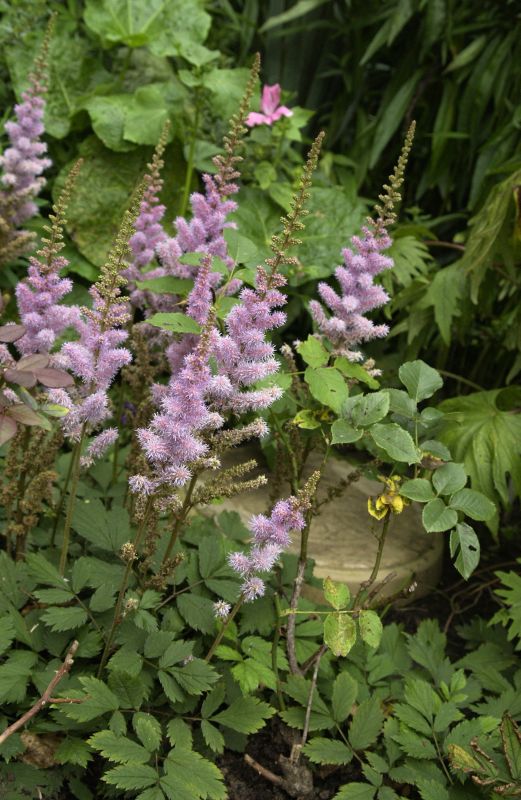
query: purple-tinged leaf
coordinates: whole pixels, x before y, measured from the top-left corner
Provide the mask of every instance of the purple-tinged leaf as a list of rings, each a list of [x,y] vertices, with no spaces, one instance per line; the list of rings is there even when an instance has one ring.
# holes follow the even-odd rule
[[[6,381],[28,388],[33,388],[36,384],[36,380],[35,376],[32,372],[15,369],[9,369],[5,371],[4,376]]]
[[[62,388],[70,386],[74,384],[74,379],[70,374],[62,370],[51,368],[43,368],[34,370],[34,374],[39,382],[43,385],[49,388]]]
[[[26,330],[24,326],[19,324],[7,324],[0,327],[0,342],[5,343],[9,343],[14,342],[20,338],[25,334]]]
[[[21,358],[18,363],[16,369],[24,371],[30,371],[39,370],[47,367],[50,361],[49,356],[42,354],[31,354]]]
[[[0,446],[4,444],[12,438],[13,438],[17,431],[17,425],[14,419],[4,415],[5,416],[0,416]]]

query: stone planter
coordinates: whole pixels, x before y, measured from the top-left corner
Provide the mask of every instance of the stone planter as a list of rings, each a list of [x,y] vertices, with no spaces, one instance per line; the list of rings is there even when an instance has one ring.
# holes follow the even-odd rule
[[[372,532],[373,525],[380,526],[367,512],[367,498],[381,493],[381,484],[362,478],[350,486],[341,496],[322,508],[320,516],[314,519],[309,537],[308,554],[315,562],[315,575],[320,578],[330,576],[333,580],[347,583],[353,593],[362,583],[368,579],[374,564],[378,543]],[[392,572],[396,575],[385,584],[380,596],[391,596],[408,584],[415,582],[414,598],[428,594],[436,586],[441,574],[444,537],[440,534],[427,534],[422,527],[420,506],[412,503],[402,514],[392,517],[384,548],[378,579],[380,581]],[[214,508],[216,513],[222,510],[236,510],[245,521],[253,514],[266,512],[271,505],[267,486],[227,500]],[[335,486],[353,470],[343,459],[332,457],[328,463],[321,487]],[[261,464],[263,459],[258,450],[248,447],[233,452],[233,463],[241,463],[253,457]],[[298,553],[299,543],[296,535],[290,551]],[[310,471],[316,465],[310,464]]]

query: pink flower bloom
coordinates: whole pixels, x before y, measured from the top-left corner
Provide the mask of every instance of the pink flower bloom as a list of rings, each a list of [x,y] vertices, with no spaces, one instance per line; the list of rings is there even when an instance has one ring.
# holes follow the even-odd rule
[[[293,116],[293,111],[284,106],[280,106],[281,88],[279,84],[272,85],[274,86],[264,85],[261,100],[261,113],[255,112],[251,112],[247,118],[246,123],[249,127],[265,124],[271,125],[283,116],[288,117]]]

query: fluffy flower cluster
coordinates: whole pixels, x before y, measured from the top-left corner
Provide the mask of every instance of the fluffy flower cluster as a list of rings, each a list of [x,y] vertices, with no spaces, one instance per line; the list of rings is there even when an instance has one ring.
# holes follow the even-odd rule
[[[384,324],[376,325],[365,314],[387,303],[390,298],[382,287],[374,283],[374,277],[383,271],[392,268],[393,260],[381,253],[390,247],[392,241],[385,228],[377,222],[370,227],[363,227],[363,237],[354,236],[351,240],[352,248],[343,249],[344,266],[337,267],[335,274],[341,290],[340,294],[323,281],[319,284],[318,289],[321,299],[331,312],[331,316],[327,315],[322,304],[314,299],[310,303],[310,311],[320,333],[332,342],[335,354],[347,356],[351,361],[363,361],[363,354],[356,349],[360,343],[385,336],[388,332],[388,326]]]
[[[301,531],[305,525],[305,520],[302,511],[302,504],[294,496],[276,503],[269,517],[261,514],[252,517],[249,524],[249,528],[252,533],[251,545],[247,552],[235,552],[229,555],[229,562],[232,569],[240,575],[243,580],[241,591],[245,601],[249,602],[263,595],[265,590],[264,582],[256,573],[270,572],[281,553],[289,546],[291,540],[290,535],[291,531]]]
[[[43,97],[44,87],[33,77],[30,88],[22,94],[22,102],[15,105],[15,120],[6,122],[5,129],[11,143],[0,158],[0,165],[3,171],[1,179],[5,191],[11,200],[11,220],[14,225],[19,225],[37,213],[37,207],[33,201],[46,181],[42,176],[43,171],[51,165],[50,159],[45,156],[47,145],[39,140],[44,131],[43,119],[45,106]]]
[[[50,353],[57,337],[68,327],[79,324],[79,310],[77,306],[69,306],[59,305],[61,301],[72,289],[72,280],[60,277],[60,270],[68,265],[68,260],[57,254],[51,261],[45,269],[37,258],[31,256],[27,279],[19,282],[16,288],[16,295],[20,319],[26,330],[25,335],[15,343],[18,350],[24,355],[36,353]]]

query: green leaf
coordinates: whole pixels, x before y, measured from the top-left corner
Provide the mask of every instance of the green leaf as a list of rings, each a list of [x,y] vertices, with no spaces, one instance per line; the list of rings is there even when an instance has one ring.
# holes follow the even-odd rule
[[[383,419],[388,413],[390,406],[390,397],[388,392],[382,391],[364,395],[358,395],[348,399],[343,408],[343,413],[354,427],[367,427]]]
[[[458,523],[450,536],[450,549],[451,555],[455,560],[455,566],[462,576],[467,580],[479,564],[480,556],[480,545],[479,540],[474,530],[470,526],[465,523]]]
[[[467,476],[463,464],[448,463],[435,470],[432,477],[432,482],[438,494],[447,495],[453,494],[463,488],[467,481]]]
[[[389,423],[385,424],[377,423],[371,427],[370,433],[376,445],[385,451],[391,459],[411,464],[420,462],[421,454],[415,445],[411,435],[396,423]]]
[[[122,43],[132,47],[139,47],[148,43],[161,29],[162,20],[161,16],[164,6],[164,0],[141,0],[138,4],[123,0],[87,0],[84,15],[85,22],[88,28],[105,42],[112,43]]]
[[[324,642],[330,649],[335,656],[341,656],[345,657],[355,644],[356,638],[356,626],[353,620],[348,614],[336,612],[328,614],[325,618],[324,623]]]
[[[167,725],[167,736],[169,741],[172,746],[177,746],[184,749],[192,749],[193,740],[191,727],[184,720],[178,717],[170,720]]]
[[[455,56],[444,72],[448,73],[461,68],[471,63],[478,55],[482,53],[484,47],[487,42],[487,38],[484,34],[477,37],[459,52]]]
[[[25,650],[20,650],[12,653],[6,662],[0,666],[0,702],[11,703],[21,703],[25,698],[28,683],[34,667],[38,659],[37,654],[31,651]]]
[[[177,607],[179,612],[191,628],[201,632],[209,634],[215,631],[216,624],[212,601],[207,598],[188,592],[179,595],[177,599]]]
[[[148,752],[152,752],[159,749],[162,739],[162,735],[161,726],[158,720],[151,714],[143,712],[137,712],[133,715],[132,722],[136,734]]]
[[[171,643],[164,651],[159,660],[159,667],[164,668],[168,667],[190,658],[194,647],[194,642],[178,640]]]
[[[124,139],[134,143],[144,145],[155,145],[159,139],[166,121],[169,117],[167,102],[162,84],[150,85],[139,87],[135,92],[127,106],[125,114],[124,131]]]
[[[296,349],[306,363],[312,367],[320,367],[326,365],[329,359],[329,354],[321,342],[315,337],[310,335],[305,342],[300,342]]]
[[[123,137],[124,133],[125,117],[126,110],[131,98],[128,94],[117,94],[106,96],[96,96],[88,98],[83,107],[89,114],[94,131],[105,146],[115,151],[124,152],[132,149],[133,145],[124,141]]]
[[[128,512],[122,506],[114,505],[110,510],[106,509],[100,500],[96,499],[87,501],[76,502],[72,523],[74,530],[97,547],[108,552],[118,553],[122,545],[132,538]]]
[[[376,648],[379,646],[383,632],[383,628],[381,620],[379,616],[375,611],[369,610],[361,610],[359,613],[358,620],[361,638],[365,642],[371,647]]]
[[[88,745],[85,741],[77,737],[72,736],[69,736],[61,741],[54,753],[54,757],[57,762],[61,764],[73,764],[85,768],[87,764],[92,758],[92,754]]]
[[[164,5],[164,11],[160,19],[160,28],[156,30],[150,44],[150,49],[155,56],[175,56],[179,55],[197,66],[205,62],[205,58],[200,53],[200,49],[207,50],[200,47],[207,37],[211,24],[211,17],[205,10],[203,0],[168,0]]]
[[[338,674],[333,684],[332,701],[332,707],[334,720],[341,724],[350,714],[358,693],[358,682],[346,671]]]
[[[123,764],[104,772],[102,778],[107,783],[116,786],[116,788],[127,791],[144,789],[157,783],[158,777],[156,770],[150,766],[141,764]]]
[[[412,500],[420,502],[427,502],[435,497],[430,481],[423,478],[415,478],[417,479],[406,480],[400,487],[400,494]]]
[[[102,730],[90,737],[87,741],[90,746],[97,750],[106,758],[115,762],[128,764],[129,763],[144,764],[149,760],[150,756],[149,751],[140,745],[125,737],[117,736],[110,730]]]
[[[209,800],[225,800],[227,793],[223,781],[223,775],[215,765],[196,752],[176,746],[168,755],[165,763],[167,774],[161,781],[161,785],[166,788],[168,797],[177,800],[179,790],[184,790],[191,793],[186,797],[195,798],[209,798]]]
[[[335,795],[334,800],[373,800],[376,792],[376,787],[369,785],[371,784],[356,782],[352,782],[343,786],[342,786],[337,794]]]
[[[91,676],[84,676],[79,678],[83,688],[84,694],[82,698],[82,702],[78,704],[65,704],[61,706],[61,711],[68,717],[80,723],[89,721],[106,713],[119,709],[119,701],[117,697],[108,687],[103,681]]]
[[[201,723],[201,730],[205,743],[212,751],[218,754],[222,754],[225,746],[225,741],[223,736],[219,729],[213,725],[208,720],[203,719]]]
[[[346,357],[342,356],[335,359],[334,366],[344,375],[349,378],[352,378],[367,385],[371,389],[379,389],[379,382],[360,364],[350,362]]]
[[[346,382],[339,371],[331,367],[317,367],[319,368],[308,367],[305,372],[304,378],[309,387],[310,392],[314,398],[334,411],[339,415],[344,402],[348,397],[348,390]]]
[[[415,759],[436,759],[437,756],[435,748],[431,741],[424,736],[420,736],[405,725],[401,724],[398,734],[392,736],[392,739],[397,742],[406,754]]]
[[[327,577],[323,582],[324,597],[329,604],[336,610],[341,610],[347,608],[350,600],[350,592],[347,585],[334,581]]]
[[[157,674],[160,683],[168,699],[173,703],[181,702],[185,699],[185,695],[175,679],[164,670],[159,670]]]
[[[266,720],[270,718],[275,713],[275,709],[254,697],[241,697],[236,700],[227,708],[211,718],[212,722],[221,724],[234,730],[240,733],[249,734],[255,733],[265,725]]]
[[[395,414],[408,420],[412,420],[417,417],[418,411],[416,402],[410,398],[406,391],[395,389],[386,389],[390,399],[390,411]]]
[[[269,18],[260,29],[258,33],[264,33],[278,26],[286,24],[307,14],[324,4],[328,0],[297,0],[297,2],[288,10],[274,16],[270,16]]]
[[[448,507],[442,499],[437,498],[427,503],[423,508],[422,517],[423,524],[427,532],[441,532],[451,529],[457,522],[458,517],[456,511]]]
[[[228,246],[228,255],[233,259],[235,263],[248,264],[258,261],[257,249],[256,245],[247,237],[238,232],[238,230],[233,228],[226,228],[223,235]],[[225,271],[228,272],[227,266]]]
[[[48,608],[42,615],[42,621],[55,632],[61,632],[70,630],[74,630],[82,626],[87,620],[87,613],[82,607],[75,607],[65,608],[56,607]]]
[[[353,759],[353,751],[342,742],[338,740],[327,739],[320,737],[316,737],[307,743],[303,749],[303,753],[311,762],[319,764],[333,764],[340,765],[347,764]]]
[[[450,507],[462,512],[474,520],[481,521],[489,521],[496,511],[494,504],[484,495],[480,492],[470,489],[462,489],[451,497],[450,502]]]
[[[192,318],[180,312],[170,312],[168,313],[156,313],[146,320],[148,323],[165,330],[177,333],[201,333],[201,326]]]
[[[136,281],[137,288],[160,294],[173,294],[185,296],[193,289],[194,282],[188,279],[178,278],[171,276],[163,276],[165,277],[154,278],[138,281]]]
[[[189,694],[193,694],[198,695],[205,691],[209,690],[216,681],[219,680],[219,675],[213,667],[202,659],[194,658],[182,667],[170,667],[169,671],[181,687]]]
[[[399,379],[406,388],[409,395],[415,402],[419,402],[430,397],[443,386],[443,380],[437,371],[429,366],[421,360],[417,360],[412,362],[408,362],[402,365],[399,370]]]
[[[13,621],[9,618],[2,618],[2,625],[0,631],[0,655],[4,653],[8,650],[12,642],[15,637],[15,630]]]
[[[334,421],[331,428],[332,438],[332,444],[343,444],[355,442],[361,439],[363,435],[363,430],[357,430],[344,419]],[[318,422],[317,425],[312,427],[320,427]]]
[[[500,728],[504,751],[511,777],[515,781],[521,780],[521,733],[519,728],[511,717],[506,712],[502,719]]]
[[[422,800],[449,800],[450,796],[448,790],[443,784],[436,780],[420,778],[417,781],[416,785]]]
[[[384,719],[379,700],[377,696],[373,696],[360,704],[354,716],[349,728],[348,738],[353,749],[358,751],[364,750],[375,742],[382,729]]]
[[[376,131],[371,150],[369,164],[371,169],[375,166],[381,154],[401,123],[414,93],[417,84],[422,74],[420,70],[416,70],[407,80],[400,84],[398,89],[390,101],[385,105],[382,113],[377,122]]]
[[[31,576],[39,583],[45,584],[67,590],[69,588],[67,582],[64,577],[60,575],[59,571],[40,553],[28,553],[25,558],[25,562]]]

